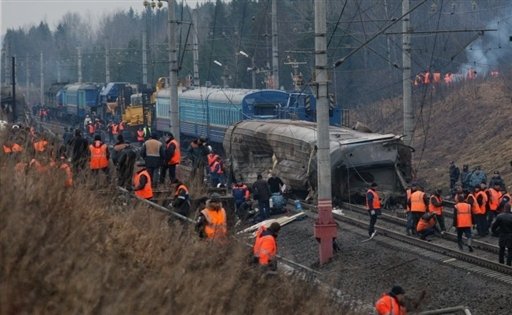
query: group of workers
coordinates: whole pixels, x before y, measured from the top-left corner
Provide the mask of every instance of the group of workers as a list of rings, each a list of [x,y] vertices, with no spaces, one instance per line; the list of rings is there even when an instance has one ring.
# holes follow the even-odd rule
[[[474,68],[471,67],[467,69],[465,74],[461,73],[456,73],[456,74],[449,72],[444,73],[444,74],[437,70],[432,71],[428,70],[423,71],[418,73],[415,77],[412,84],[416,87],[432,85],[439,85],[443,84],[449,86],[455,82],[459,82],[465,80],[474,80],[477,78],[478,74]],[[499,76],[499,71],[494,70],[489,72],[490,77],[495,78]]]
[[[460,186],[456,187],[453,197],[454,205],[452,226],[456,228],[458,246],[460,250],[464,250],[464,245],[468,247],[469,252],[473,252],[472,239],[473,241],[472,229],[476,230],[479,237],[485,237],[491,232],[493,236],[499,236],[499,263],[505,263],[505,253],[508,249],[507,260],[506,264],[511,265],[512,261],[512,226],[511,197],[509,193],[501,190],[500,182],[493,182],[493,187],[487,188],[484,181],[469,191],[464,191]],[[425,193],[422,186],[413,182],[406,190],[406,201],[405,209],[407,218],[406,229],[407,235],[418,235],[422,240],[430,241],[428,237],[437,233],[444,235],[447,230],[444,216],[442,190],[436,188],[432,194]],[[381,200],[377,191],[377,184],[373,182],[366,195],[366,202],[370,220],[368,232],[371,239],[375,236],[375,224],[381,212]],[[467,240],[466,245],[463,241],[464,235]]]
[[[9,130],[7,139],[1,147],[6,162],[20,172],[31,172],[42,175],[47,174],[55,169],[62,173],[65,187],[77,186],[76,179],[82,179],[86,176],[92,177],[94,188],[110,183],[110,169],[113,163],[116,169],[117,185],[133,192],[139,199],[152,200],[154,196],[153,189],[155,185],[156,169],[160,168],[159,182],[164,184],[168,172],[171,186],[174,190],[170,205],[174,211],[185,216],[190,216],[191,205],[188,187],[176,177],[176,167],[181,161],[180,144],[169,133],[162,143],[154,133],[139,149],[124,141],[123,135],[118,134],[116,143],[110,149],[99,134],[95,134],[91,143],[83,136],[80,129],[75,130],[73,138],[66,135],[66,142],[55,139],[48,140],[43,133],[34,132],[34,128],[25,128],[15,125]],[[219,195],[215,193],[210,196],[205,207],[198,215],[196,227],[200,237],[208,239],[222,239],[227,237],[227,217]],[[252,253],[259,264],[266,267],[275,268],[275,257],[277,250],[276,240],[279,227],[277,223],[258,233]],[[250,190],[244,183],[234,183],[234,193],[238,208],[243,208],[242,203],[250,204]],[[213,171],[221,159],[216,156],[212,159],[208,156],[214,153],[210,152],[206,156],[214,162],[209,165]],[[261,220],[268,218],[264,215]]]

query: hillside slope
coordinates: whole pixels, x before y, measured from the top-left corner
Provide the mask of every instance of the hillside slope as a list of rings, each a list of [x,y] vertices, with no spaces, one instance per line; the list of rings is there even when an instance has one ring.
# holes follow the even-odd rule
[[[448,166],[451,159],[462,169],[462,164],[468,164],[471,170],[477,165],[487,172],[489,180],[494,170],[500,171],[507,185],[512,183],[512,168],[510,163],[512,159],[512,129],[510,125],[512,114],[512,92],[510,79],[500,78],[483,81],[463,82],[454,87],[434,90],[414,89],[413,94],[416,116],[416,127],[412,145],[416,151],[413,155],[413,164],[417,178],[425,180],[428,188],[441,187],[446,192],[449,186]],[[384,101],[351,111],[351,121],[360,121],[366,124],[375,132],[392,132],[398,134],[403,134],[403,107],[401,98]]]

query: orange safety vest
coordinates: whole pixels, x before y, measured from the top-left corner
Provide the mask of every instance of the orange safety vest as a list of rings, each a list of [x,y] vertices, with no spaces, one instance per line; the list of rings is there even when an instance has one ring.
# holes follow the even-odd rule
[[[419,190],[412,193],[410,198],[411,202],[411,211],[414,212],[426,212],[426,206],[424,201],[424,197],[425,193]]]
[[[226,237],[227,233],[227,228],[226,213],[223,207],[218,211],[211,210],[206,208],[200,212],[205,216],[207,223],[204,229],[207,238],[214,239]]]
[[[429,211],[436,214],[437,215],[442,215],[443,209],[443,207],[441,206],[434,206],[432,202],[432,200],[433,198],[437,200],[440,203],[442,203],[442,198],[435,195],[431,195],[430,200],[429,207]]]
[[[90,124],[86,127],[88,127],[88,132],[90,135],[94,134],[95,130],[95,128],[93,124]]]
[[[119,130],[120,132],[124,130],[125,128],[125,124],[123,121],[119,123]]]
[[[260,249],[261,241],[261,236],[264,231],[266,231],[267,228],[263,225],[261,225],[256,232],[255,238],[255,242],[253,246],[253,254],[256,258],[257,257]]]
[[[477,197],[481,194],[481,191],[479,191],[476,195],[472,193],[468,195],[467,201],[471,206],[471,210],[473,214],[485,214],[485,204],[482,206],[479,205],[477,201]],[[470,203],[470,199],[472,199],[471,201]]]
[[[37,152],[45,152],[48,144],[48,142],[44,140],[40,140],[33,143],[34,150]]]
[[[217,161],[213,161],[215,162],[211,165],[210,166],[210,171],[211,173],[222,174],[224,173],[223,170],[221,162]],[[218,170],[217,171],[217,166],[219,166]]]
[[[137,130],[137,141],[139,142],[143,142],[144,140],[144,132],[141,130]]]
[[[4,144],[3,147],[3,149],[4,153],[8,154],[13,153],[19,153],[23,151],[23,148],[19,145],[17,143],[13,143],[11,147],[8,146]]]
[[[175,193],[175,198],[179,196],[179,192],[180,190],[184,190],[188,196],[189,192],[189,191],[187,187],[183,184],[182,184],[178,186]]]
[[[261,236],[256,241],[254,251],[255,257],[258,257],[259,265],[268,265],[271,260],[276,256],[277,252],[277,243],[275,237],[271,235],[267,235]]]
[[[92,170],[105,168],[109,166],[109,162],[107,158],[107,151],[108,149],[106,144],[102,144],[98,147],[92,144],[89,147],[89,149],[91,154],[90,163],[90,169]],[[102,143],[100,142],[96,140],[95,142]]]
[[[208,165],[211,167],[215,161],[217,156],[217,154],[211,153],[210,152],[207,156]]]
[[[499,205],[501,196],[502,195],[501,191],[498,191],[493,188],[491,188],[488,190],[491,198],[488,198],[488,202],[490,211],[496,211]]]
[[[174,154],[168,162],[168,165],[175,165],[180,164],[181,159],[181,155],[180,148],[178,142],[174,139],[167,144],[167,149],[169,148],[171,144],[174,144],[175,148]]]
[[[428,228],[430,228],[434,226],[435,224],[435,220],[433,217],[428,220],[421,218],[420,219],[417,224],[416,231],[420,232]]]
[[[437,72],[434,72],[433,75],[433,82],[435,83],[439,83],[441,80],[441,73]]]
[[[65,187],[72,187],[73,185],[73,179],[72,172],[70,166],[66,163],[62,163],[59,168],[60,170],[64,170],[66,176],[65,183]]]
[[[396,299],[391,296],[387,294],[383,294],[380,299],[376,302],[375,306],[377,314],[378,315],[406,315],[406,311],[404,307],[399,304]]]
[[[463,202],[461,203],[456,203],[455,207],[457,211],[457,228],[461,228],[472,227],[472,223],[471,206],[470,204]]]
[[[370,193],[373,195],[373,209],[379,209],[381,208],[381,204],[379,196],[377,192],[371,189],[370,188],[367,192],[367,194]],[[366,205],[369,210],[370,208],[368,203],[368,199],[366,195]]]
[[[146,199],[150,199],[153,197],[153,193],[151,183],[151,178],[149,172],[145,169],[135,174],[133,178],[133,183],[135,187],[139,186],[141,175],[145,175],[147,179],[146,185],[140,190],[134,191],[135,195],[141,198]]]
[[[117,135],[119,132],[118,133],[119,129],[119,126],[116,124],[112,124],[111,128],[112,132],[113,135]]]
[[[426,85],[430,84],[430,74],[431,76],[430,72],[426,71],[428,72],[425,72],[424,77],[424,84]]]

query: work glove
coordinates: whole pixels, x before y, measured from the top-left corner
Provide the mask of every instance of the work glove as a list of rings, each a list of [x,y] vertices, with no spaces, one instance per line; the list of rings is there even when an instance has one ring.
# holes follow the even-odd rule
[[[376,214],[375,210],[371,210],[370,213],[371,215],[375,215]]]

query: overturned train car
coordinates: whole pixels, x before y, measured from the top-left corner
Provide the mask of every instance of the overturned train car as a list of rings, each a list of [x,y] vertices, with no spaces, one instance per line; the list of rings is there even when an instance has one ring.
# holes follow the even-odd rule
[[[257,174],[267,175],[272,170],[297,194],[314,195],[317,184],[316,140],[317,134],[317,124],[312,122],[288,120],[253,120],[243,121],[228,128],[225,135],[223,144],[226,154],[230,161],[233,177],[248,182],[255,182]],[[370,183],[377,182],[385,203],[391,204],[403,201],[404,187],[411,177],[411,149],[403,144],[399,136],[388,134],[366,133],[342,127],[329,127],[333,199],[337,201],[364,202],[365,193]]]

